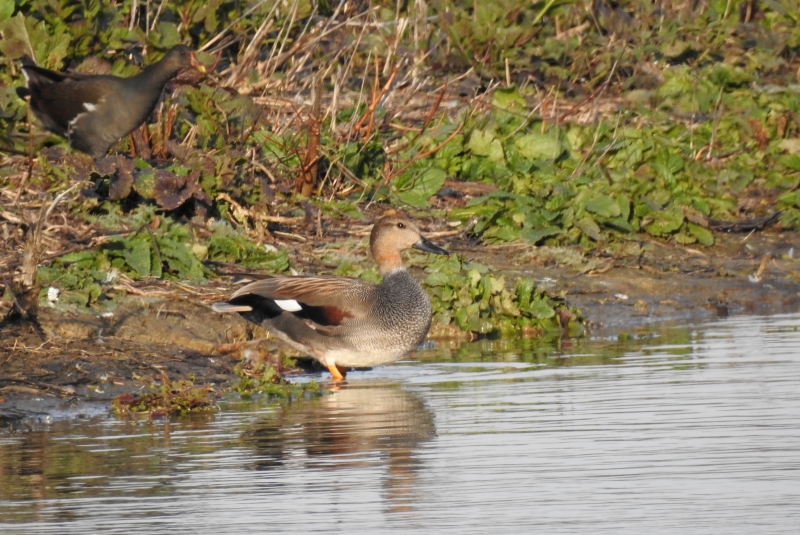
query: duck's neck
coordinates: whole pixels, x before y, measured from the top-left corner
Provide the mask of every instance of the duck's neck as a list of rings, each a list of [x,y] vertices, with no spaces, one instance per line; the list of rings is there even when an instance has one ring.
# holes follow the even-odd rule
[[[382,276],[386,276],[389,273],[395,270],[404,268],[400,254],[400,253],[391,251],[393,252],[379,252],[373,254],[375,260],[379,267],[379,270]]]

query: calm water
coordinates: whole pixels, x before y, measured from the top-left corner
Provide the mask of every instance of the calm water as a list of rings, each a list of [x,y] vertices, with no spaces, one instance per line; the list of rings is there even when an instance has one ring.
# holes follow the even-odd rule
[[[353,374],[346,386],[321,399],[276,405],[230,401],[215,416],[175,422],[131,423],[105,417],[57,422],[40,431],[0,435],[0,534],[105,533],[233,534],[294,532],[559,533],[725,533],[798,533],[800,515],[800,316],[735,317],[701,327],[667,329],[648,339],[587,341],[556,350],[535,344],[486,343],[443,354],[428,351],[421,359]]]

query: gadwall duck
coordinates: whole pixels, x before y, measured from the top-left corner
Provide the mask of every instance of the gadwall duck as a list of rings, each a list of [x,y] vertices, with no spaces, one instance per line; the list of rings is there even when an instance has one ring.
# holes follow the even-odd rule
[[[327,276],[278,277],[255,281],[236,291],[227,302],[214,303],[213,310],[224,313],[237,312],[251,322],[261,325],[280,340],[319,361],[328,369],[336,381],[343,380],[348,367],[369,367],[393,362],[410,354],[424,339],[430,327],[432,314],[429,298],[417,281],[406,271],[401,258],[401,251],[412,248],[435,254],[448,255],[448,251],[433,244],[422,235],[416,225],[401,215],[391,211],[375,223],[370,236],[370,250],[383,278],[379,285],[355,278]]]
[[[92,75],[51,71],[34,65],[23,65],[22,69],[26,80],[26,86],[16,88],[17,95],[23,98],[30,96],[31,109],[46,129],[66,138],[72,148],[98,158],[106,154],[111,146],[145,122],[154,109],[167,82],[184,68],[193,67],[202,72],[206,71],[197,61],[192,49],[184,45],[177,45],[169,50],[161,60],[149,66],[133,77],[125,78],[109,75]]]

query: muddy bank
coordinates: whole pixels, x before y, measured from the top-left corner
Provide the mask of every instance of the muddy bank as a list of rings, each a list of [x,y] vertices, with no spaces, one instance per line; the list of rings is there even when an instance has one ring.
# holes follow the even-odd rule
[[[613,335],[667,322],[690,324],[736,314],[768,314],[796,311],[800,303],[800,261],[794,258],[800,253],[800,235],[793,233],[767,233],[756,235],[720,235],[715,250],[699,250],[652,242],[653,248],[635,262],[610,260],[599,269],[614,265],[609,271],[559,277],[558,269],[550,275],[559,281],[553,287],[566,292],[569,300],[584,312],[589,332],[598,335]],[[537,276],[546,275],[551,269],[542,268]]]
[[[40,330],[27,323],[5,328],[0,343],[0,428],[19,422],[104,411],[116,395],[140,391],[155,383],[190,378],[197,383],[214,386],[221,392],[237,379],[232,368],[243,360],[269,360],[280,366],[283,347],[264,339],[267,333],[236,316],[222,316],[211,311],[209,304],[224,297],[232,286],[222,279],[199,287],[160,281],[131,287],[128,297],[104,305],[102,309],[42,306],[39,315]],[[621,333],[640,333],[665,322],[695,323],[733,314],[794,312],[800,304],[800,263],[793,258],[800,249],[800,234],[767,232],[748,236],[722,235],[713,250],[699,250],[653,242],[636,243],[638,253],[581,258],[574,250],[516,246],[475,248],[465,243],[450,243],[451,248],[465,257],[492,265],[511,281],[518,276],[532,276],[553,295],[559,295],[582,311],[585,336],[611,336]],[[436,325],[431,334],[439,343],[453,346],[464,341]],[[310,251],[294,250],[296,258],[311,258]]]

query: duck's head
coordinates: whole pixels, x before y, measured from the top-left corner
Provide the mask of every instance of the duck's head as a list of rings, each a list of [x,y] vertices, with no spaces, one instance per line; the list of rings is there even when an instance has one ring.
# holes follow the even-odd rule
[[[435,254],[449,255],[448,251],[432,243],[422,235],[419,229],[413,222],[403,215],[392,210],[386,213],[375,223],[370,236],[370,248],[373,257],[378,264],[382,275],[392,270],[403,267],[400,252],[412,248]]]

